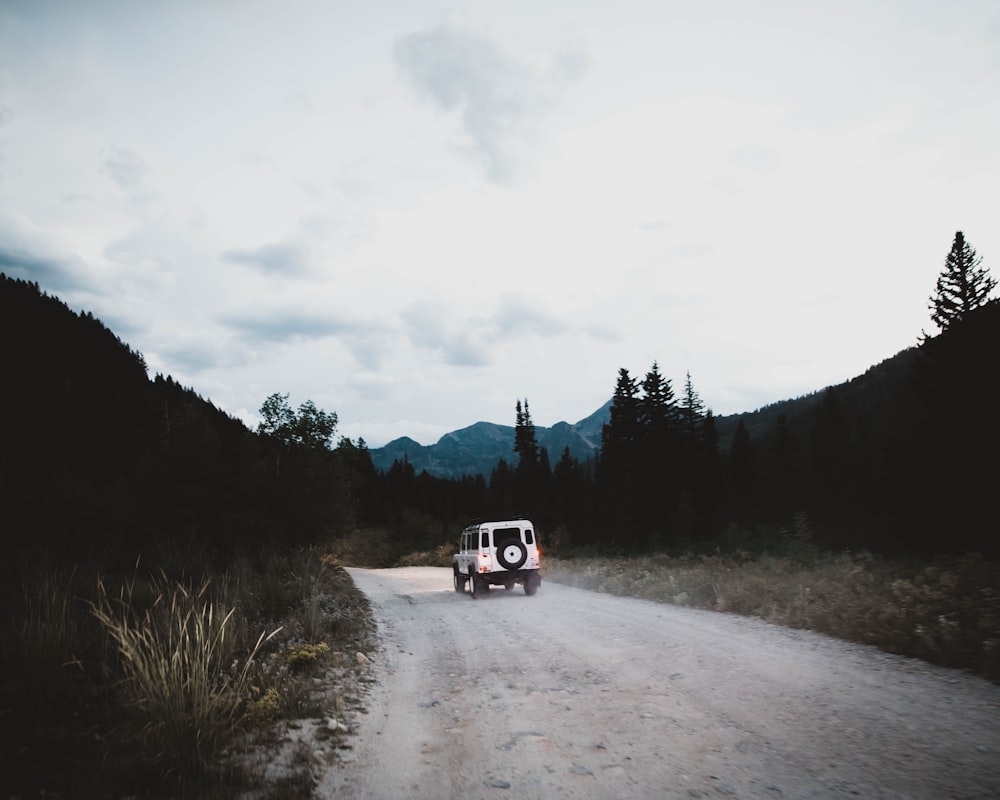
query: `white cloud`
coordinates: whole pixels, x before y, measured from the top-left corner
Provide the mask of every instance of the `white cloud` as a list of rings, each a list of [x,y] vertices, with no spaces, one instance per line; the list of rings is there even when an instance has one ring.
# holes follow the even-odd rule
[[[300,246],[294,242],[277,242],[250,249],[235,249],[224,251],[221,256],[227,261],[252,267],[266,274],[290,277],[303,274],[308,271],[305,254]]]
[[[112,145],[106,148],[102,156],[102,169],[116,184],[121,191],[133,202],[141,203],[152,199],[152,195],[147,185],[150,169],[148,164],[136,153],[128,149]]]
[[[482,162],[489,179],[500,182],[510,181],[515,171],[514,141],[524,126],[545,113],[565,83],[577,79],[582,72],[585,60],[581,54],[559,53],[548,70],[540,72],[511,58],[492,39],[442,25],[426,31],[411,33],[397,40],[394,49],[395,62],[420,94],[427,96],[441,111],[456,113],[466,140],[461,146],[473,158]]]
[[[233,413],[248,414],[275,390],[338,412],[343,432],[376,445],[403,433],[425,442],[481,419],[510,423],[515,398],[528,396],[537,425],[583,418],[610,397],[619,366],[641,376],[655,360],[676,384],[690,369],[698,392],[716,414],[742,411],[844,380],[913,343],[929,321],[926,302],[955,231],[961,228],[993,271],[1000,270],[995,195],[1000,173],[995,131],[1000,129],[1000,29],[995,2],[962,0],[948,7],[891,0],[814,5],[779,2],[684,4],[629,0],[613,4],[467,4],[457,8],[388,0],[352,6],[305,0],[279,4],[74,2],[0,3],[0,268],[97,315],[146,356],[152,370],[169,373]]]

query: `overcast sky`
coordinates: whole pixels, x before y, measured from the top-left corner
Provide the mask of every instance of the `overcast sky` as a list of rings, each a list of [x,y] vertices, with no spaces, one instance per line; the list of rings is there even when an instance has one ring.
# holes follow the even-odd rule
[[[655,360],[679,393],[687,372],[706,405],[718,415],[747,411],[850,379],[935,331],[927,303],[956,231],[961,229],[995,276],[1000,276],[1000,5],[994,0],[770,0],[458,1],[215,0],[0,0],[0,268],[97,317],[146,358],[152,376],[166,373],[254,427],[261,402],[276,391],[340,415],[338,433],[377,446],[405,434],[425,444],[480,420],[513,425],[515,400],[527,397],[535,425],[579,421],[611,398],[620,366],[641,379]]]

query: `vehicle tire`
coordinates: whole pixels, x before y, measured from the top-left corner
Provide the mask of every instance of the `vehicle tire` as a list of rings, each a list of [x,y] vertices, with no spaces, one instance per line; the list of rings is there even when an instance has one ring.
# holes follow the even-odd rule
[[[453,571],[454,579],[454,586],[455,592],[460,593],[464,591],[467,579],[463,577],[456,567]]]
[[[524,590],[526,595],[530,596],[534,595],[539,587],[541,582],[539,573],[537,571],[533,571],[525,576],[523,582]]]
[[[497,558],[499,562],[505,569],[513,571],[518,569],[523,565],[527,558],[527,551],[525,545],[520,541],[516,539],[510,539],[503,542],[496,548]]]
[[[478,599],[479,595],[479,584],[478,579],[470,566],[468,578],[469,592],[472,599]]]

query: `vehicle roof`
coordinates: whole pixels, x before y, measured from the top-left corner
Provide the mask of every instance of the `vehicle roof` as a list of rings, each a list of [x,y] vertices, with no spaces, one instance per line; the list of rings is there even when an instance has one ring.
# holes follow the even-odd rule
[[[491,521],[487,520],[472,523],[465,528],[477,528],[488,527],[492,528],[499,527],[508,527],[531,528],[535,527],[529,519],[521,518],[510,520]]]

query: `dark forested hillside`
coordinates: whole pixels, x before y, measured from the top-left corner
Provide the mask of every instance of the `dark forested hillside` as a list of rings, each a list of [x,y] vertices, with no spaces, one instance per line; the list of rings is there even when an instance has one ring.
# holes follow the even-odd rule
[[[1000,342],[1000,304],[990,302],[940,334],[896,355],[849,382],[745,414],[715,419],[689,378],[678,388],[654,366],[640,382],[622,369],[610,404],[576,425],[535,431],[526,400],[514,427],[482,424],[444,438],[442,452],[478,464],[477,474],[441,478],[405,455],[378,471],[363,442],[313,448],[254,431],[166,376],[148,377],[143,359],[90,314],[77,314],[32,283],[0,279],[0,351],[7,390],[0,395],[0,519],[14,552],[30,547],[69,561],[88,555],[129,560],[153,550],[196,548],[210,559],[272,544],[305,544],[361,526],[379,530],[388,557],[445,543],[470,516],[531,515],[552,545],[624,552],[764,548],[804,542],[810,547],[901,553],[968,551],[1000,556],[992,504],[999,433],[988,417],[999,399],[994,373]],[[585,440],[585,459],[572,446]]]
[[[351,490],[353,469],[341,452],[314,453],[285,446],[249,431],[246,426],[166,376],[148,377],[144,360],[90,314],[77,314],[34,284],[1,276],[0,281],[0,353],[5,389],[0,395],[0,522],[8,543],[8,565],[18,552],[30,550],[52,560],[74,563],[81,558],[131,562],[154,551],[162,557],[172,549],[207,558],[229,559],[233,554],[273,544],[290,545],[306,542],[354,520],[357,510]]]

